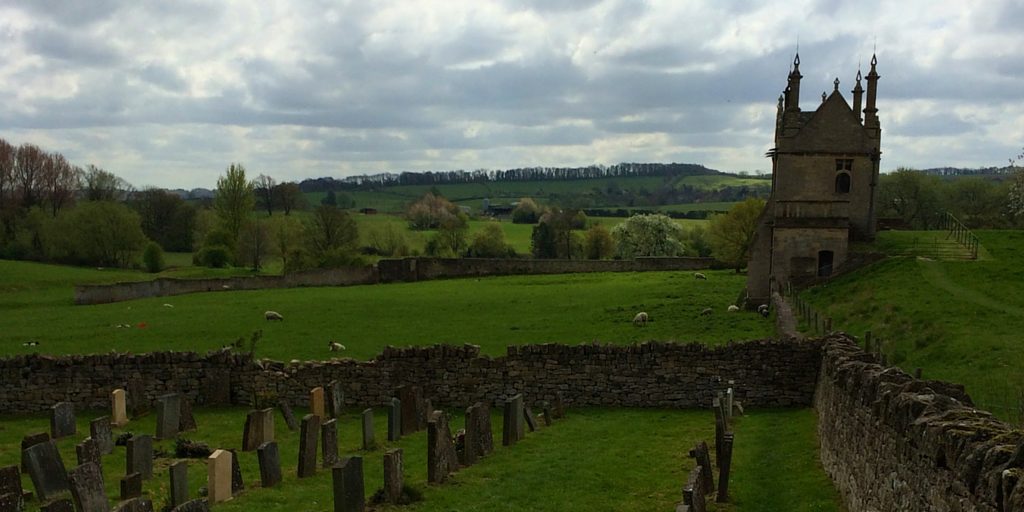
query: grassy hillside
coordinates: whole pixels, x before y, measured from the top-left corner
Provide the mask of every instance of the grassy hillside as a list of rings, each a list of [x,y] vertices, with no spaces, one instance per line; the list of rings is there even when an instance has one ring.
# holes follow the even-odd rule
[[[568,511],[632,511],[671,510],[681,497],[681,488],[695,463],[685,453],[701,440],[714,444],[714,417],[708,410],[569,409],[567,418],[528,436],[513,447],[501,447],[501,411],[491,410],[496,451],[476,465],[457,472],[451,482],[439,486],[426,484],[426,432],[406,436],[398,443],[386,443],[386,413],[375,411],[375,437],[381,446],[370,452],[361,451],[360,417],[353,410],[338,421],[341,455],[362,455],[367,498],[383,485],[382,455],[385,448],[402,447],[406,484],[423,491],[424,501],[408,507],[381,509],[427,512],[505,510]],[[753,410],[735,423],[736,443],[730,488],[733,504],[709,508],[716,511],[839,511],[837,494],[818,462],[814,411],[806,410]],[[260,489],[256,452],[238,452],[246,490],[240,496],[215,508],[225,511],[333,511],[330,471],[319,470],[314,477],[300,480],[295,476],[298,453],[298,432],[288,432],[278,414],[275,432],[279,446],[284,480],[278,488]],[[241,408],[200,409],[195,412],[199,430],[183,436],[207,443],[212,447],[238,447],[246,410]],[[48,430],[48,420],[42,416],[0,419],[0,466],[17,464],[22,433]],[[154,477],[144,483],[144,491],[158,509],[167,502],[168,465],[176,459],[165,455],[155,460]],[[125,447],[118,447],[102,460],[108,497],[119,496],[118,482],[125,470]],[[95,411],[78,413],[79,435],[57,441],[66,465],[75,461],[74,444],[88,432],[88,420],[104,413]],[[207,486],[205,460],[191,460],[189,468],[189,494],[196,498],[198,488]],[[154,433],[155,414],[129,423],[126,431]],[[154,449],[173,452],[173,441],[158,441]],[[456,415],[451,424],[454,431],[464,425],[459,411],[449,411]],[[32,489],[29,479],[23,475],[23,486]]]
[[[835,327],[860,336],[868,329],[885,341],[884,349],[891,361],[911,372],[918,367],[923,368],[924,376],[962,383],[978,404],[1005,419],[1020,420],[1019,399],[1024,389],[1024,354],[1021,335],[1024,330],[1024,255],[1019,251],[1024,245],[1024,231],[982,231],[977,233],[985,250],[982,259],[975,261],[937,261],[930,258],[909,256],[891,259],[835,280],[827,285],[810,290],[804,296],[833,318]],[[912,232],[883,235],[882,246],[896,248],[904,243],[891,237],[914,238]],[[920,233],[920,239],[927,239],[927,233]]]

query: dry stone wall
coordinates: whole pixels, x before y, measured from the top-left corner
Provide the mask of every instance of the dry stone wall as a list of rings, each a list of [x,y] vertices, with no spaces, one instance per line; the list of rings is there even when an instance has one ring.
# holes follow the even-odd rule
[[[818,410],[822,463],[841,493],[850,512],[884,511],[925,512],[1004,512],[1024,510],[1024,433],[975,408],[961,386],[943,382],[916,379],[898,369],[881,366],[873,355],[865,353],[847,335],[837,334],[824,339],[821,373],[815,403]]]

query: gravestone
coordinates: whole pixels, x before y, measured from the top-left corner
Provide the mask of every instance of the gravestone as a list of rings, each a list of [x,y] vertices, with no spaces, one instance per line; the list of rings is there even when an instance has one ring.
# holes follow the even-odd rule
[[[332,380],[325,389],[326,413],[330,418],[341,418],[344,403],[344,396],[341,383],[336,380]]]
[[[363,411],[362,416],[362,442],[363,450],[372,450],[375,446],[374,427],[373,418],[374,420],[373,410],[368,408]]]
[[[75,507],[73,503],[70,499],[63,498],[41,505],[40,512],[75,512]]]
[[[493,439],[490,412],[486,405],[478,402],[467,409],[465,421],[466,421],[464,444],[464,456],[468,464],[474,464],[479,458],[490,454],[493,450]]]
[[[514,444],[520,440],[525,436],[524,428],[523,407],[523,399],[521,394],[517,394],[512,397],[506,399],[504,405],[503,440],[503,445],[508,446]]]
[[[332,419],[322,423],[321,428],[322,460],[322,467],[326,469],[334,466],[339,460],[338,453],[337,430],[337,419]]]
[[[257,448],[257,454],[260,470],[261,486],[265,488],[277,485],[282,480],[278,447],[277,442],[267,442]]]
[[[290,431],[294,431],[298,429],[298,423],[290,406],[287,401],[283,400],[279,402],[279,406],[287,427]]]
[[[205,391],[202,402],[208,405],[229,405],[231,402],[231,370],[227,369],[218,369],[208,368],[205,372],[204,382],[200,384],[199,388]]]
[[[125,389],[116,389],[111,392],[111,414],[110,419],[111,425],[120,428],[127,425],[128,421],[126,405]]]
[[[142,435],[136,435],[127,440],[127,456],[126,473],[139,472],[144,481],[152,477],[153,461],[153,456],[152,437],[143,433]]]
[[[316,387],[311,390],[309,395],[310,409],[310,413],[319,417],[321,422],[327,419],[325,415],[324,392],[323,387]]]
[[[396,398],[392,398],[387,405],[388,421],[388,441],[396,441],[400,440],[402,433],[402,426],[401,413],[402,409],[400,399]]]
[[[156,434],[155,438],[159,440],[175,438],[179,432],[180,422],[180,408],[181,399],[179,394],[167,394],[158,397],[157,406]]]
[[[683,490],[683,503],[688,506],[690,512],[706,512],[706,504],[705,495],[702,490],[705,486],[703,476],[706,470],[701,466],[696,466],[689,474],[688,480]]]
[[[179,415],[180,419],[178,428],[179,432],[184,432],[197,430],[197,424],[193,414],[191,400],[184,396],[181,396],[180,401]]]
[[[16,464],[0,468],[0,511],[8,511],[19,512],[23,510],[24,502],[24,495],[19,468]]]
[[[36,491],[36,495],[40,501],[45,501],[59,494],[69,490],[69,483],[67,479],[67,472],[56,445],[52,440],[35,444],[23,450],[23,458],[28,473]]]
[[[242,447],[242,451],[251,451],[266,442],[274,441],[275,437],[274,428],[274,415],[272,409],[264,409],[262,410],[253,410],[248,413],[244,427]]]
[[[208,457],[208,481],[207,485],[209,502],[214,503],[218,503],[232,499],[232,456],[231,452],[221,449],[217,449]]]
[[[96,444],[100,454],[105,455],[113,453],[114,443],[111,428],[110,429],[111,422],[110,417],[101,417],[95,419],[90,422],[90,436]]]
[[[334,512],[362,512],[365,508],[364,477],[361,457],[353,456],[342,459],[340,463],[333,467],[332,474],[334,502]]]
[[[231,458],[231,490],[232,496],[237,496],[244,488],[244,484],[240,466],[240,461],[236,450],[230,448]]]
[[[447,414],[442,411],[435,411],[428,422],[427,431],[428,448],[427,453],[428,479],[429,483],[441,484],[447,479],[449,474],[458,469],[457,455],[453,443]]]
[[[49,442],[51,439],[48,432],[40,432],[42,433],[31,434],[24,436],[21,442],[22,455],[21,462],[21,469],[23,472],[27,472],[27,468],[24,450],[32,446],[45,442]]]
[[[432,413],[434,412],[431,400],[429,399],[423,399],[420,403],[421,405],[417,411],[419,415],[418,418],[418,430],[422,430],[425,429]]]
[[[400,417],[402,426],[401,435],[408,435],[420,430],[420,417],[422,413],[420,409],[424,406],[421,391],[418,386],[404,385],[396,389],[397,398],[401,401],[401,413]]]
[[[116,506],[113,510],[113,512],[154,512],[152,501],[147,499],[139,498],[133,498],[126,501],[123,501]]]
[[[713,469],[711,465],[711,461],[707,443],[703,441],[689,451],[689,456],[695,459],[696,464],[703,468],[701,476],[703,487],[701,490],[704,495],[710,494],[714,492],[714,487]]]
[[[552,416],[553,412],[549,402],[545,401],[542,404],[542,409],[543,419],[545,426],[551,426],[553,421],[553,417]]]
[[[173,508],[171,512],[209,512],[209,504],[207,499],[195,499]]]
[[[531,408],[528,406],[524,406],[524,410],[523,412],[526,424],[530,431],[531,432],[535,432],[537,429],[537,422],[536,418],[533,413]]]
[[[85,464],[91,462],[102,468],[101,459],[101,454],[97,445],[93,439],[89,437],[76,445],[76,457],[79,465]]]
[[[189,500],[188,483],[188,462],[183,460],[176,462],[170,466],[169,475],[170,484],[169,499],[172,508],[183,504]]]
[[[148,411],[149,404],[145,396],[143,384],[140,379],[132,379],[128,381],[128,390],[127,397],[129,402],[129,406],[132,418],[136,418],[145,415]]]
[[[384,455],[384,498],[387,503],[398,504],[402,496],[403,480],[403,452],[401,448],[388,450]]]
[[[734,382],[735,381],[729,380],[730,387],[726,390],[726,401],[725,405],[726,415],[727,418],[731,419],[733,414],[734,394],[733,388],[731,387]]]
[[[121,478],[119,483],[120,495],[120,500],[126,500],[142,496],[142,479],[140,473],[131,473]]]
[[[717,459],[719,466],[719,481],[718,492],[716,501],[720,503],[725,503],[729,501],[728,491],[729,477],[734,438],[733,432],[728,432],[723,435],[722,452],[722,459]]]
[[[78,512],[110,512],[109,502],[105,493],[102,472],[98,464],[90,462],[78,466],[67,473],[73,500]]]
[[[564,418],[565,414],[565,409],[564,405],[563,398],[560,392],[557,392],[555,396],[553,407],[554,407],[553,412],[553,419],[559,419]]]
[[[722,443],[725,431],[725,421],[721,406],[720,398],[715,397],[712,402],[712,407],[715,413],[715,461],[721,461],[722,455]]]
[[[317,455],[317,444],[320,431],[320,417],[313,414],[308,414],[302,420],[300,431],[298,461],[297,472],[298,478],[306,478],[314,475],[316,471]]]
[[[77,432],[75,415],[73,405],[67,402],[59,402],[51,407],[50,412],[50,431],[52,439],[57,439],[73,435]]]

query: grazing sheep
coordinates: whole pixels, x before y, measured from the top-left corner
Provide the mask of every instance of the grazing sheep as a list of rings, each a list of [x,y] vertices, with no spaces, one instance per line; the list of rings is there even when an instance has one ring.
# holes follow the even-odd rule
[[[758,306],[757,311],[762,317],[767,318],[770,314],[769,308],[768,304],[762,304]]]
[[[34,341],[29,341],[23,342],[22,346],[38,346],[40,342],[32,340]]]
[[[737,306],[735,305],[729,305],[727,309],[729,313],[730,312],[737,312],[741,309]]]
[[[694,275],[695,278],[699,280],[707,280],[707,278],[705,274],[699,272],[695,272]]]
[[[273,311],[266,311],[265,316],[266,320],[271,321],[283,321],[283,317],[280,313]]]
[[[649,319],[649,315],[645,312],[638,312],[635,316],[632,323],[636,326],[641,326],[646,325]]]
[[[173,304],[165,303],[164,302],[163,307],[170,308],[174,308]]]
[[[332,341],[328,341],[328,343],[329,351],[333,352],[337,352],[341,351],[346,350],[346,347],[342,344]]]
[[[712,308],[704,308],[700,314],[702,316],[709,316],[711,315],[713,311]]]

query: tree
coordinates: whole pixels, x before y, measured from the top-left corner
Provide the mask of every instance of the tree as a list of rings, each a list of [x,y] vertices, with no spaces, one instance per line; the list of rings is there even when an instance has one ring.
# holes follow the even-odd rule
[[[615,248],[613,239],[610,232],[607,227],[602,224],[594,224],[586,233],[584,240],[584,253],[586,258],[591,259],[605,259],[609,258],[614,254]]]
[[[929,229],[937,226],[942,216],[943,210],[939,192],[940,182],[938,177],[927,175],[915,170],[904,168],[898,168],[895,172],[882,176],[880,180],[878,196],[883,215],[893,215],[900,218],[909,226],[919,229]]]
[[[107,201],[91,201],[82,203],[75,207],[61,211],[57,219],[58,236],[54,237],[55,251],[61,258],[76,263],[101,266],[129,267],[134,262],[146,239],[141,229],[139,216],[124,204]]]
[[[464,217],[448,217],[438,227],[436,232],[427,243],[425,249],[426,253],[432,256],[445,257],[460,257],[467,248],[466,234],[468,227]]]
[[[237,252],[240,263],[250,267],[253,272],[260,271],[266,258],[269,254],[272,247],[270,236],[269,227],[266,221],[258,218],[250,220],[243,225],[241,236],[239,240]]]
[[[55,217],[60,209],[73,200],[75,191],[78,187],[80,171],[74,167],[59,153],[46,155],[40,182],[43,198],[50,208],[51,215]]]
[[[750,198],[732,207],[727,213],[718,215],[711,218],[708,230],[709,240],[713,256],[718,260],[735,268],[738,273],[750,259],[750,251],[756,231],[758,219],[765,206],[765,201],[757,198]]]
[[[234,249],[244,225],[251,215],[255,204],[252,184],[246,180],[245,169],[242,165],[232,163],[227,170],[225,175],[218,179],[214,205],[222,227],[230,236],[233,243],[229,248]]]
[[[315,209],[312,220],[307,226],[307,238],[312,253],[321,259],[333,253],[344,252],[352,252],[358,243],[358,232],[356,223],[346,211],[327,205],[321,205]]]
[[[260,174],[253,183],[255,193],[260,207],[266,210],[269,216],[272,216],[273,210],[278,203],[275,197],[275,192],[277,188],[276,182],[272,177]]]
[[[677,256],[684,253],[684,231],[681,226],[667,216],[660,214],[635,215],[613,228],[611,233],[616,242],[616,255],[621,258],[628,259],[647,256]]]
[[[14,184],[20,195],[20,206],[24,209],[28,209],[39,204],[41,200],[41,180],[48,155],[37,146],[25,143],[18,147],[16,151],[16,159],[14,171]]]
[[[512,212],[512,223],[535,224],[543,213],[543,208],[538,205],[532,198],[525,197],[520,199],[517,205]]]
[[[1007,200],[1007,208],[1010,215],[1018,221],[1024,217],[1024,168],[1019,168],[1014,171],[1012,181],[1009,188]]]
[[[468,217],[460,208],[441,196],[428,192],[419,200],[411,205],[407,214],[411,229],[418,230],[437,229],[444,224],[462,227],[467,225]]]
[[[279,207],[283,210],[286,216],[290,214],[292,210],[304,209],[304,197],[299,185],[293,182],[287,182],[276,185],[273,194],[278,203]]]
[[[480,231],[473,235],[472,240],[468,249],[468,256],[480,258],[506,258],[514,255],[514,250],[506,243],[504,229],[496,222],[488,224]]]
[[[408,256],[411,252],[407,238],[404,229],[393,224],[389,223],[381,227],[371,229],[367,234],[367,244],[370,251],[375,254],[383,256],[396,257],[401,257]]]
[[[0,241],[13,237],[14,221],[14,216],[17,208],[13,190],[14,186],[14,176],[16,160],[16,148],[6,141],[0,138],[0,219],[3,223],[4,230],[0,235]]]
[[[109,172],[90,164],[86,168],[82,178],[84,189],[83,191],[84,199],[88,201],[115,201],[123,199],[127,194],[131,187],[126,181]]]
[[[561,258],[570,259],[582,253],[582,244],[573,230],[574,225],[579,225],[580,219],[579,212],[574,210],[564,210],[557,208],[551,208],[543,214],[534,228],[531,237],[531,252],[535,258]]]
[[[167,251],[182,252],[192,251],[193,243],[193,231],[195,230],[197,213],[195,208],[176,194],[161,189],[149,188],[133,195],[130,204],[140,215],[142,228],[147,237],[156,242]]]
[[[269,221],[268,232],[269,230],[270,240],[274,250],[281,259],[283,269],[289,269],[289,260],[293,252],[299,249],[302,243],[303,227],[302,222],[293,217],[285,216],[279,216]]]
[[[147,272],[154,273],[160,272],[164,267],[164,257],[162,248],[155,242],[150,241],[146,245],[143,251],[143,263]]]
[[[323,199],[321,199],[321,204],[329,206],[338,206],[336,194],[334,190],[329,190]]]

